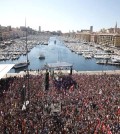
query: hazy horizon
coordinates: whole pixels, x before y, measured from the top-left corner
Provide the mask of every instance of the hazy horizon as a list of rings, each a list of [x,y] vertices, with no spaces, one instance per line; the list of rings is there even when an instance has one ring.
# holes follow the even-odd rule
[[[115,26],[116,22],[117,22],[119,28],[120,22],[120,16],[119,18],[120,7],[119,9],[120,1],[118,0],[110,0],[112,1],[104,0],[99,0],[101,1],[93,0],[59,0],[61,1],[53,0],[43,0],[45,1],[39,0],[1,0],[0,9],[1,14],[0,17],[1,18],[0,25],[5,26],[11,25],[13,27],[17,27],[24,26],[25,24],[25,17],[27,21],[27,26],[28,26],[36,30],[38,30],[39,26],[41,26],[41,30],[48,31],[55,31],[60,30],[63,32],[68,32],[73,30],[75,31],[83,29],[89,29],[91,25],[92,26],[94,31],[98,31],[103,28],[110,28]]]

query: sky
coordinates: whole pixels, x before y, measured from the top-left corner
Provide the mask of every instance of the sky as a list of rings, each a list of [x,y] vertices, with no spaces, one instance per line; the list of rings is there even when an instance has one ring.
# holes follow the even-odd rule
[[[39,26],[41,26],[41,30],[48,31],[55,31],[60,30],[63,32],[68,32],[73,30],[75,31],[83,29],[89,29],[91,25],[92,27],[93,25],[93,31],[98,31],[103,28],[108,28],[115,27],[116,21],[119,28],[120,25],[120,0],[0,0],[0,25],[5,26],[7,26],[11,25],[12,27],[16,27],[25,26],[25,17],[26,19],[26,25],[36,30],[38,30]]]

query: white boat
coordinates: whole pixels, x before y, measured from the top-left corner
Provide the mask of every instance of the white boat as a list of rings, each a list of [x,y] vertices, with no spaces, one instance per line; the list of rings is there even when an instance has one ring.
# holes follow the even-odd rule
[[[94,56],[95,59],[110,59],[110,56],[108,55],[96,54]]]
[[[84,59],[91,59],[93,57],[91,53],[85,53],[82,55],[86,58]]]
[[[16,69],[20,68],[27,67],[30,63],[28,59],[29,46],[28,48],[27,43],[27,30],[26,33],[26,48],[27,60],[19,63],[16,63],[13,68]],[[25,28],[26,26],[26,21],[25,23]]]
[[[40,60],[44,60],[45,59],[45,55],[44,54],[40,54],[39,58]]]
[[[82,55],[82,52],[80,51],[75,52],[79,55]]]
[[[16,69],[26,67],[28,66],[30,62],[28,61],[29,62],[25,61],[24,62],[16,63],[13,68]]]
[[[45,40],[43,44],[45,45],[48,45],[48,42],[46,41]]]
[[[116,63],[120,63],[120,56],[112,56],[111,58],[111,62]]]
[[[96,61],[97,64],[101,64],[110,65],[120,66],[120,62],[113,62],[109,60],[103,59],[101,60]]]

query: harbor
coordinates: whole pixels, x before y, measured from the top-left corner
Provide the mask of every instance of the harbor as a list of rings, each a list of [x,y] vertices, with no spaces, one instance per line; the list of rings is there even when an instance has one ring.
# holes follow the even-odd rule
[[[6,45],[8,46],[4,49],[0,49],[0,64],[17,64],[19,63],[27,60],[27,52],[28,54],[29,62],[30,64],[24,68],[20,68],[16,69],[14,68],[10,70],[10,73],[13,73],[22,71],[26,69],[33,70],[40,70],[44,69],[44,66],[49,63],[54,63],[60,61],[71,63],[73,65],[73,69],[77,71],[94,71],[113,70],[119,70],[120,68],[119,64],[114,62],[113,61],[111,65],[109,61],[108,63],[110,64],[103,64],[98,60],[112,59],[116,57],[119,59],[119,55],[115,53],[108,53],[101,48],[99,48],[99,45],[92,43],[88,43],[71,38],[66,38],[62,36],[52,36],[54,37],[46,36],[30,36],[32,37],[28,37],[27,47],[27,51],[26,48],[25,40],[24,38],[15,40],[11,45]],[[100,65],[98,64],[96,63],[100,63]]]

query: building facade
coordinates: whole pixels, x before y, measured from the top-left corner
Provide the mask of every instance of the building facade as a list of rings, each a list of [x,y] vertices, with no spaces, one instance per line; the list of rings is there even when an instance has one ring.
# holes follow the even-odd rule
[[[116,34],[115,36],[114,34],[113,41],[113,45],[117,47],[120,47],[120,34]]]
[[[91,34],[86,32],[87,33],[83,32],[79,32],[81,33],[76,33],[76,36],[75,37],[80,40],[87,42],[90,42],[90,38]]]
[[[97,35],[98,34],[94,33],[90,35],[90,42],[97,43]]]
[[[97,37],[97,43],[102,45],[111,46],[120,47],[120,34],[98,34]]]

